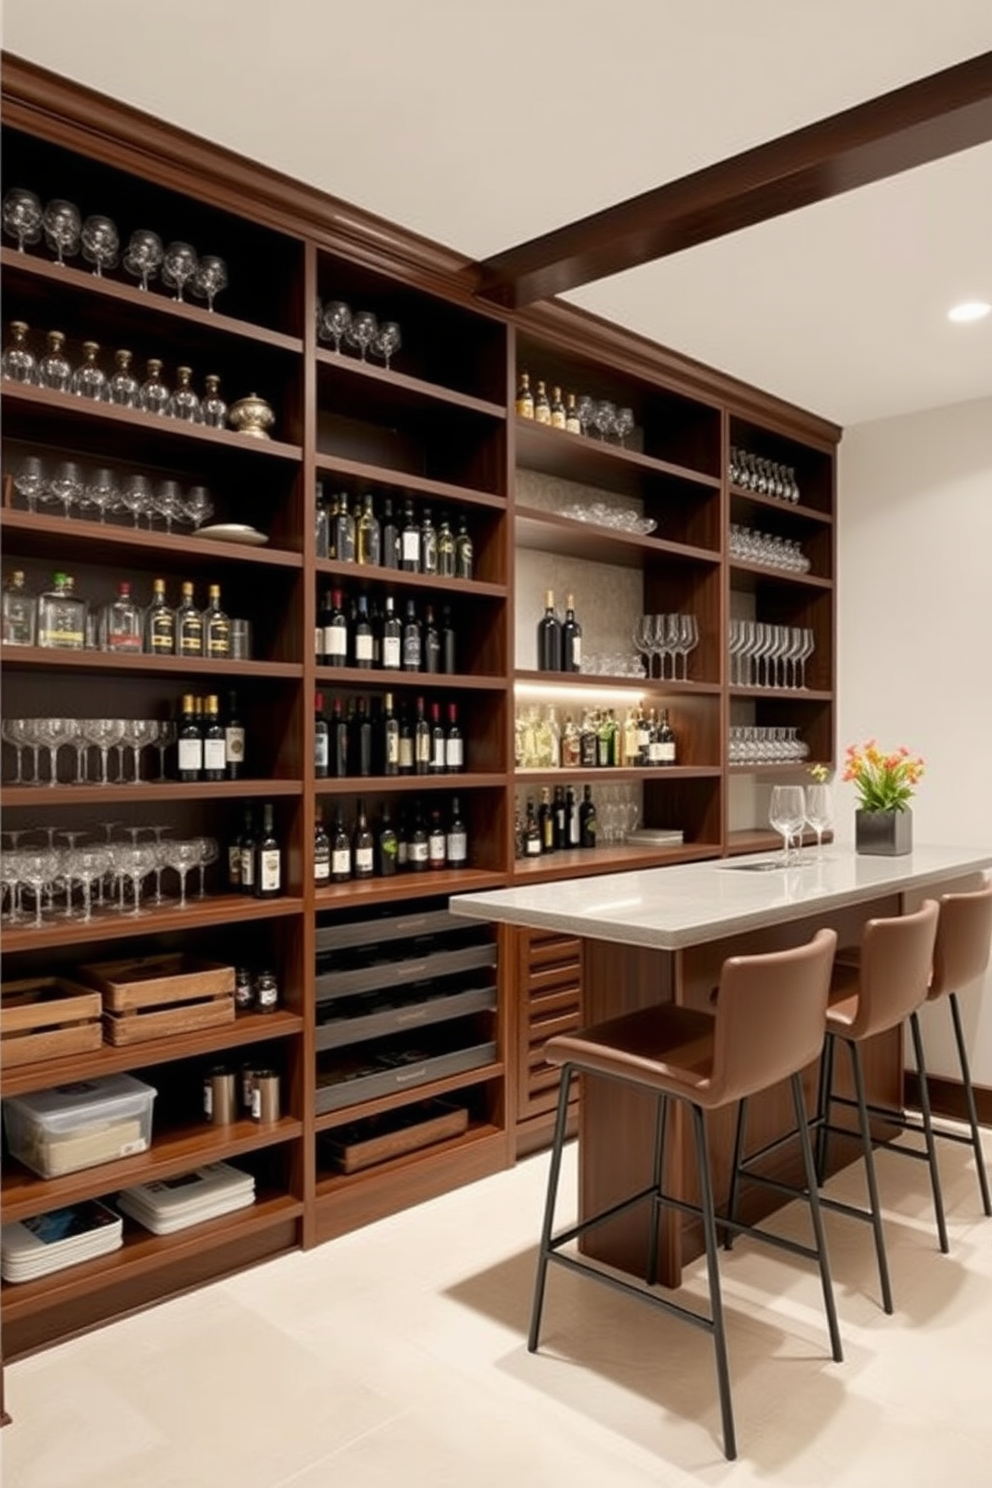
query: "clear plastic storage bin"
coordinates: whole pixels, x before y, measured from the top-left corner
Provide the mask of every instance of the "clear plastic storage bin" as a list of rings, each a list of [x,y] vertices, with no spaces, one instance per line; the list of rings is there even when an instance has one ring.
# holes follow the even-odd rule
[[[150,1146],[155,1089],[128,1074],[117,1074],[88,1081],[84,1080],[3,1100],[3,1118],[8,1144],[12,1155],[40,1176],[51,1178],[144,1151]]]

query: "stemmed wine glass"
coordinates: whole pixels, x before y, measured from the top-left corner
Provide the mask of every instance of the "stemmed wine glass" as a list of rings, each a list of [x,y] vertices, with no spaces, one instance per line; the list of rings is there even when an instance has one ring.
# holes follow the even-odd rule
[[[96,844],[86,844],[74,850],[75,862],[73,872],[75,877],[82,887],[83,897],[83,910],[80,918],[84,923],[92,919],[91,898],[93,883],[101,881],[106,873],[110,871],[113,865],[113,855],[107,846]]]
[[[168,749],[176,742],[178,731],[178,724],[173,720],[160,720],[157,724],[156,734],[153,743],[159,754],[159,771],[158,780],[163,782],[167,778],[165,770],[165,756]]]
[[[150,278],[154,278],[163,262],[164,251],[161,239],[153,230],[137,229],[131,235],[123,262],[124,269],[133,277],[140,279],[140,290],[148,291]]]
[[[799,847],[799,835],[806,819],[805,791],[799,786],[776,786],[772,788],[769,812],[770,825],[783,837],[783,849],[782,866],[788,866],[790,858],[790,845],[794,836],[797,840],[796,854],[798,859]]]
[[[199,863],[201,854],[200,839],[186,839],[164,843],[166,865],[174,869],[180,877],[180,897],[178,908],[186,908],[188,903],[186,895],[186,881],[189,871]]]
[[[806,787],[805,795],[805,820],[816,834],[817,842],[817,858],[822,857],[822,833],[831,828],[834,820],[832,795],[829,785],[820,783]]]
[[[102,277],[103,270],[115,267],[118,261],[119,237],[116,225],[109,217],[98,215],[90,215],[84,222],[81,229],[81,238],[83,258],[88,262],[94,265],[93,272],[97,277]]]
[[[383,358],[386,370],[390,370],[390,357],[401,347],[401,334],[399,324],[393,321],[385,321],[380,324],[371,348],[373,353]]]
[[[598,432],[601,440],[605,442],[609,434],[615,431],[616,411],[615,405],[610,400],[599,400],[594,406],[591,422]]]
[[[346,335],[348,343],[358,348],[361,361],[366,361],[369,347],[374,343],[379,330],[377,318],[374,313],[367,311],[358,311],[352,317]]]
[[[120,491],[120,504],[132,514],[134,527],[139,528],[141,515],[150,513],[154,498],[150,481],[144,474],[131,474],[125,480]]]
[[[81,227],[81,220],[79,210],[73,203],[62,199],[52,199],[45,208],[42,219],[42,225],[48,247],[56,252],[56,262],[63,267],[65,256],[73,256],[79,251]]]
[[[206,896],[204,875],[207,867],[218,859],[219,853],[219,846],[216,839],[209,837],[201,837],[196,840],[199,847],[199,855],[196,865],[199,872],[199,885],[196,897],[202,898]]]
[[[625,438],[633,431],[635,424],[633,410],[629,407],[620,407],[616,411],[613,427],[613,431],[617,437],[621,448],[625,448]]]
[[[40,199],[35,193],[24,188],[12,188],[4,194],[2,206],[2,223],[4,231],[18,240],[18,251],[24,253],[26,245],[37,243],[41,236],[43,211]]]
[[[48,490],[48,480],[45,474],[43,462],[38,456],[26,456],[22,461],[14,477],[14,489],[26,502],[30,512],[35,512],[37,501]]]
[[[60,865],[60,854],[53,848],[33,848],[23,851],[21,858],[21,879],[31,887],[35,896],[35,919],[33,923],[35,928],[41,927],[43,920],[43,903],[45,884],[51,884],[58,874]]]
[[[149,912],[140,907],[141,883],[156,868],[156,849],[154,844],[133,842],[115,845],[112,849],[115,867],[121,876],[122,885],[121,912],[131,917],[143,916]],[[124,908],[123,886],[124,880],[130,881],[133,889],[134,907],[130,911]]]
[[[82,469],[77,463],[66,461],[58,464],[48,486],[49,493],[63,505],[65,518],[69,519],[73,505],[77,504],[83,492],[84,484]]]
[[[201,485],[197,485],[190,488],[186,495],[185,502],[185,515],[196,530],[213,515],[214,505],[207,488]]]
[[[80,732],[80,722],[74,718],[52,717],[37,719],[39,741],[42,747],[48,750],[50,778],[49,785],[54,788],[58,782],[58,752],[63,745],[75,743]]]
[[[208,311],[213,311],[215,296],[228,285],[227,265],[223,259],[215,255],[203,255],[199,260],[190,287],[192,293],[199,298],[206,298]]]
[[[184,300],[183,292],[184,286],[192,280],[197,272],[198,262],[196,251],[189,243],[175,240],[166,247],[162,263],[162,282],[177,291],[173,298],[180,303]]]
[[[82,499],[84,505],[96,507],[99,512],[99,521],[105,524],[108,511],[112,511],[119,503],[119,492],[114,472],[106,467],[94,470],[85,488]]]
[[[101,718],[84,720],[84,730],[88,742],[100,750],[101,758],[101,776],[99,784],[106,786],[109,782],[108,773],[109,750],[120,745],[124,737],[124,721],[120,719]]]
[[[335,353],[340,353],[342,340],[351,325],[352,316],[350,308],[346,302],[334,300],[325,305],[321,314],[318,332],[320,339],[333,341]]]

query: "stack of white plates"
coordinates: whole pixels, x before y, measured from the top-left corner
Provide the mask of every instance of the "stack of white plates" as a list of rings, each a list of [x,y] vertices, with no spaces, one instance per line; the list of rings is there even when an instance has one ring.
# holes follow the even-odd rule
[[[205,1165],[191,1172],[169,1179],[158,1180],[121,1191],[116,1201],[123,1212],[157,1235],[168,1234],[250,1205],[254,1202],[254,1177],[222,1162]]]
[[[25,1282],[117,1249],[122,1245],[122,1217],[97,1200],[89,1200],[17,1222],[8,1223],[0,1229],[0,1274],[6,1282]]]

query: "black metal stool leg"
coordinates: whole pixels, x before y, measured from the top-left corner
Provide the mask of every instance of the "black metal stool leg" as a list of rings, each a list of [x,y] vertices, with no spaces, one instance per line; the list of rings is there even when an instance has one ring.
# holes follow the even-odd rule
[[[948,1253],[949,1248],[937,1159],[922,1038],[918,1015],[915,1010],[909,1015],[918,1075],[922,1118],[940,1250],[944,1254]]]
[[[894,1312],[888,1269],[878,1190],[874,1164],[871,1136],[860,1053],[855,1041],[845,1040],[850,1053],[852,1069],[854,1079],[871,1214],[884,1311],[889,1315]]]
[[[574,1067],[567,1064],[562,1069],[556,1122],[554,1134],[543,1223],[541,1235],[527,1348],[533,1353],[537,1350],[549,1255],[551,1251],[551,1243],[563,1148],[566,1136],[569,1094]]]
[[[825,1039],[820,1062],[816,1118],[817,1135],[816,1142],[816,1169],[818,1181],[821,1186],[825,1182],[833,1078],[835,1039],[833,1035],[828,1032]]]
[[[987,1216],[992,1216],[992,1203],[979,1130],[975,1100],[958,1001],[956,993],[950,992],[949,998],[968,1113],[971,1135],[984,1211]]]
[[[718,1265],[715,1215],[704,1113],[697,1105],[690,1104],[695,1132],[703,1227],[707,1260],[712,1324],[723,1429],[725,1457],[733,1461],[737,1454],[730,1385],[729,1369]]]
[[[739,1173],[742,1161],[746,1129],[747,1101],[746,1097],[739,1102],[727,1205],[727,1218],[731,1221],[736,1220],[736,1207],[739,1184]],[[723,1247],[728,1251],[732,1249],[734,1231],[728,1227],[724,1229]]]
[[[834,1361],[842,1362],[843,1354],[825,1240],[815,1167],[807,1122],[801,1076],[796,1072],[791,1078],[793,1101],[804,1165],[808,1200],[829,1330]]]
[[[653,1177],[655,1188],[659,1196],[663,1195],[664,1159],[668,1109],[668,1097],[661,1093],[658,1097],[656,1120]],[[645,1279],[650,1286],[657,1282],[658,1268],[658,1232],[662,1214],[662,1205],[656,1202],[651,1207],[649,1241]]]

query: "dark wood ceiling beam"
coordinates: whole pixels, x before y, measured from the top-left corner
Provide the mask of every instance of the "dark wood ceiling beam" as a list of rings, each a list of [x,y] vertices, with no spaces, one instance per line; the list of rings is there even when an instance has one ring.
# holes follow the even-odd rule
[[[477,265],[477,295],[499,305],[519,307],[640,265],[992,140],[992,51],[905,86],[490,257]]]

